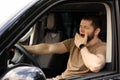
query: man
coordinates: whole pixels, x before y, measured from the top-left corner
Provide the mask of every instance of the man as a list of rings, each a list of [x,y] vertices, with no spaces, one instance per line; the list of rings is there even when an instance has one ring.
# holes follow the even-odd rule
[[[45,54],[51,54],[55,53],[62,54],[66,52],[69,52],[70,54],[68,61],[67,68],[62,74],[57,76],[57,77],[50,79],[47,80],[58,80],[70,77],[72,76],[81,75],[91,71],[92,72],[98,72],[103,68],[105,64],[106,48],[106,44],[99,39],[98,36],[100,32],[99,20],[95,17],[83,17],[80,23],[79,31],[79,35],[77,32],[74,39],[68,39],[62,42],[51,44],[42,43],[37,45],[28,46],[24,46],[27,50],[34,54],[38,54],[38,55],[42,53]]]

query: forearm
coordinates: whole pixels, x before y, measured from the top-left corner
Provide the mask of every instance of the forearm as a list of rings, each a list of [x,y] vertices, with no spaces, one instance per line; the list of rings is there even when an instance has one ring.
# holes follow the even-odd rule
[[[48,54],[49,50],[49,45],[47,44],[38,44],[40,45],[36,45],[28,46],[24,45],[23,47],[29,51],[30,53],[35,54],[39,54],[37,55],[42,54]]]
[[[30,53],[35,54],[39,54],[37,55],[42,54],[55,54],[53,53],[58,54],[62,54],[66,52],[67,52],[67,50],[63,43],[61,41],[60,43],[48,44],[43,43],[42,45],[42,43],[37,45],[28,46],[24,46]]]
[[[97,72],[104,66],[105,62],[105,61],[104,57],[100,57],[94,54],[95,53],[90,53],[86,47],[84,47],[84,48],[80,50],[83,60],[85,64],[91,71],[96,72]]]

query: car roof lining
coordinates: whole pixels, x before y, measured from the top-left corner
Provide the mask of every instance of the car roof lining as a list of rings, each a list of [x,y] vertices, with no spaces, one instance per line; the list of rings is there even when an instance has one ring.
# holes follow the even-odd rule
[[[69,3],[63,4],[55,7],[50,11],[57,12],[77,12],[75,11],[80,12],[102,12],[102,14],[105,14],[106,13],[105,8],[106,7],[102,4],[98,3],[85,3],[81,2],[83,3]],[[73,6],[74,6],[74,7],[73,8]]]

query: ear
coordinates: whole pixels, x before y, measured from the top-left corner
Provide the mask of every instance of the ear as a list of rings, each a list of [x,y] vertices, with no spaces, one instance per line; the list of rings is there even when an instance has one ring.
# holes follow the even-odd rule
[[[99,34],[101,30],[102,29],[98,28],[96,29],[94,34],[96,35],[94,36],[98,36],[98,34]]]

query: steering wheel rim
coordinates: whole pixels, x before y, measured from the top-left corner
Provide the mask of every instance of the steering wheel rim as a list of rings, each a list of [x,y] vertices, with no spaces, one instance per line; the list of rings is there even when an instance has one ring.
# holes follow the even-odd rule
[[[35,62],[35,60],[31,54],[22,46],[18,43],[16,45],[15,43],[15,48],[22,52],[24,54],[26,55],[24,56],[28,56],[27,57],[33,64],[34,65],[40,68],[41,68],[39,64],[38,64],[36,60]]]

